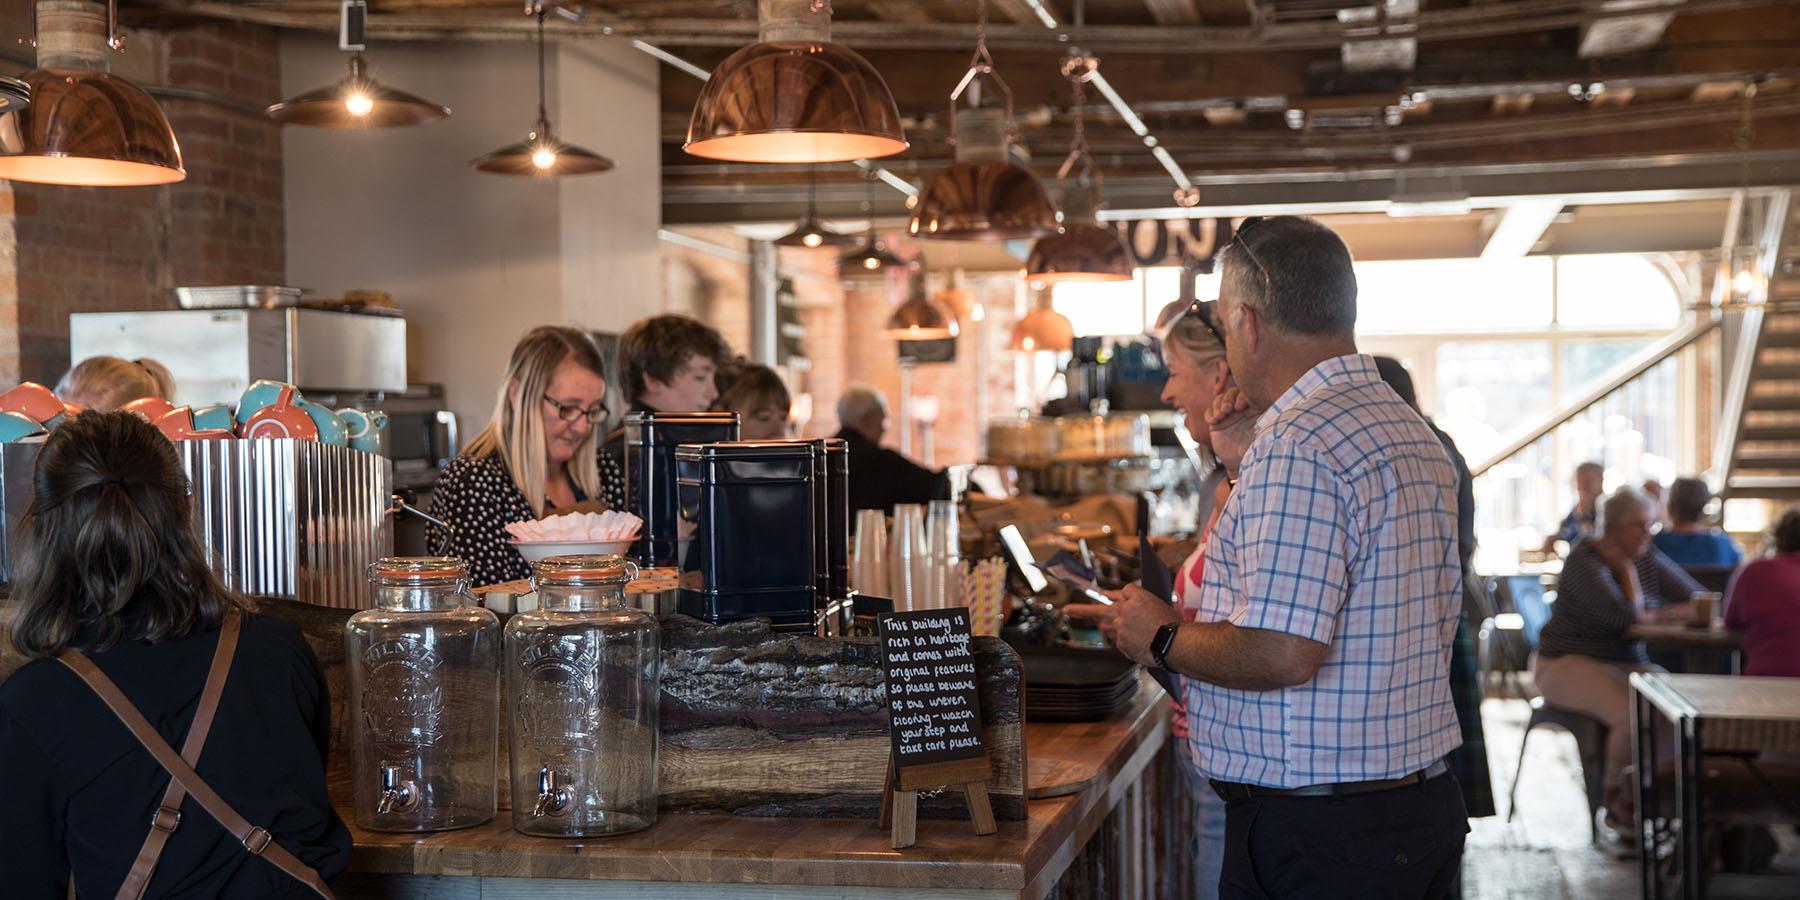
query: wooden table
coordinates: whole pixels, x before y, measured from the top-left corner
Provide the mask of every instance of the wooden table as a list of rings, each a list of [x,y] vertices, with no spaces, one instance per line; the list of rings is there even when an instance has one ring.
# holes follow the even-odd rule
[[[1719,624],[1709,628],[1694,628],[1683,622],[1639,623],[1628,627],[1625,635],[1628,639],[1642,641],[1649,645],[1683,652],[1689,670],[1703,670],[1707,657],[1724,654],[1729,656],[1731,673],[1741,672],[1741,643],[1737,635]]]
[[[1026,725],[1030,783],[1056,795],[1030,801],[1025,821],[1001,822],[998,834],[978,838],[967,820],[921,820],[915,846],[895,852],[873,819],[810,819],[668,814],[647,831],[600,841],[583,842],[527,837],[513,831],[504,809],[497,820],[472,829],[418,836],[372,833],[352,827],[354,849],[349,870],[336,887],[340,898],[503,898],[628,897],[648,899],[696,896],[754,898],[943,898],[963,900],[1046,897],[1114,810],[1161,801],[1140,785],[1153,764],[1168,765],[1170,711],[1162,690],[1146,676],[1133,703],[1107,722]],[[1141,846],[1133,855],[1154,861]],[[1154,897],[1154,887],[1136,894]]]
[[[1675,815],[1680,825],[1676,848],[1682,899],[1700,900],[1706,896],[1707,866],[1703,828],[1703,757],[1710,753],[1800,752],[1800,680],[1783,678],[1637,673],[1631,675],[1638,799],[1636,816],[1643,898],[1661,900],[1663,885],[1655,870],[1656,820],[1660,817],[1654,720],[1660,716],[1673,722],[1677,736]]]

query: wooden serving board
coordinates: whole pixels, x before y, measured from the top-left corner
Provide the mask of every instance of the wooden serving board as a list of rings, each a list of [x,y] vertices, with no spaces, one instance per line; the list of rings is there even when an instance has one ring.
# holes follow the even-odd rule
[[[880,664],[875,640],[775,634],[759,619],[715,627],[684,616],[662,617],[663,674],[658,767],[660,809],[666,812],[721,813],[746,816],[877,817],[890,749]],[[1026,817],[1027,781],[1020,661],[1015,653],[997,638],[978,638],[973,642],[984,738],[993,772],[987,786],[996,816],[1010,821]],[[302,629],[325,671],[332,701],[332,749],[328,767],[334,802],[349,807],[351,742],[343,623],[353,612],[267,598],[258,602],[262,611],[289,619]],[[960,790],[921,793],[919,811],[921,818],[966,818],[967,810]],[[503,724],[499,758],[501,817],[510,806],[506,773],[509,767]],[[502,700],[503,721],[510,705]]]

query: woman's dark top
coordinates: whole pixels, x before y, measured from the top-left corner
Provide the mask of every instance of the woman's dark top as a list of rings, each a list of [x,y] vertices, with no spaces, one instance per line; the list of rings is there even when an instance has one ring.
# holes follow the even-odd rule
[[[1538,652],[1543,658],[1576,655],[1627,665],[1649,662],[1642,642],[1627,639],[1624,632],[1637,621],[1637,608],[1624,597],[1624,591],[1590,539],[1577,545],[1568,556],[1557,582],[1557,595],[1550,618],[1542,630]],[[1657,608],[1687,601],[1693,593],[1704,589],[1687,574],[1653,546],[1634,561],[1645,608]]]
[[[0,823],[0,894],[11,900],[63,900],[72,871],[81,897],[114,897],[147,834],[170,777],[87,685],[58,661],[41,658],[22,667],[0,686]],[[349,833],[330,805],[324,776],[331,722],[326,682],[312,651],[294,625],[270,616],[247,614],[214,721],[196,768],[203,779],[250,823],[266,827],[280,844],[328,880],[345,870],[351,847]],[[189,796],[145,894],[149,898],[303,898],[313,893],[266,860],[253,856]],[[87,654],[178,752],[187,734],[217,645],[217,629],[159,644],[125,640],[109,651]]]
[[[427,540],[434,553],[461,558],[467,565],[472,586],[481,586],[530,577],[531,567],[510,544],[512,537],[504,528],[507,524],[538,519],[498,455],[477,458],[464,456],[453,460],[438,476],[430,513],[450,523],[454,530],[447,532],[433,524],[426,525]],[[615,457],[603,449],[598,450],[602,498],[613,509],[625,510],[623,472]],[[577,487],[577,501],[585,500]]]

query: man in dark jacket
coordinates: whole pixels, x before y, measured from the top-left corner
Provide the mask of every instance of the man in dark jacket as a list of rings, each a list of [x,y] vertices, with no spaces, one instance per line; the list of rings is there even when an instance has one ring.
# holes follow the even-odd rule
[[[847,442],[850,468],[849,501],[852,510],[875,509],[890,511],[896,503],[922,503],[936,499],[950,499],[948,475],[942,470],[933,471],[915,463],[896,451],[882,447],[880,443],[886,431],[889,416],[886,400],[878,391],[866,385],[850,385],[837,403],[841,429],[836,436]]]
[[[1469,816],[1475,818],[1496,815],[1491,777],[1486,758],[1484,727],[1479,713],[1483,696],[1474,644],[1466,618],[1458,623],[1450,669],[1451,688],[1464,743],[1451,753],[1448,760],[1461,787]],[[1464,571],[1466,597],[1474,577],[1471,562],[1475,548],[1472,476],[1466,461],[1450,436],[1428,418],[1424,420],[1443,445],[1458,474],[1459,553]],[[1375,362],[1382,379],[1415,411],[1419,410],[1415,387],[1409,372],[1400,361],[1391,357],[1377,356]],[[1452,897],[1462,897],[1460,876]]]

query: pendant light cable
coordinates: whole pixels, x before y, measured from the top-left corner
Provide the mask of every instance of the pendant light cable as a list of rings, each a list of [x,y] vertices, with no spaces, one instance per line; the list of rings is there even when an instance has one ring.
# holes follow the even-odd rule
[[[543,131],[548,132],[548,121],[546,103],[547,88],[545,54],[545,24],[546,14],[543,4],[537,4],[537,52],[538,74],[538,98],[539,122],[544,124]]]

